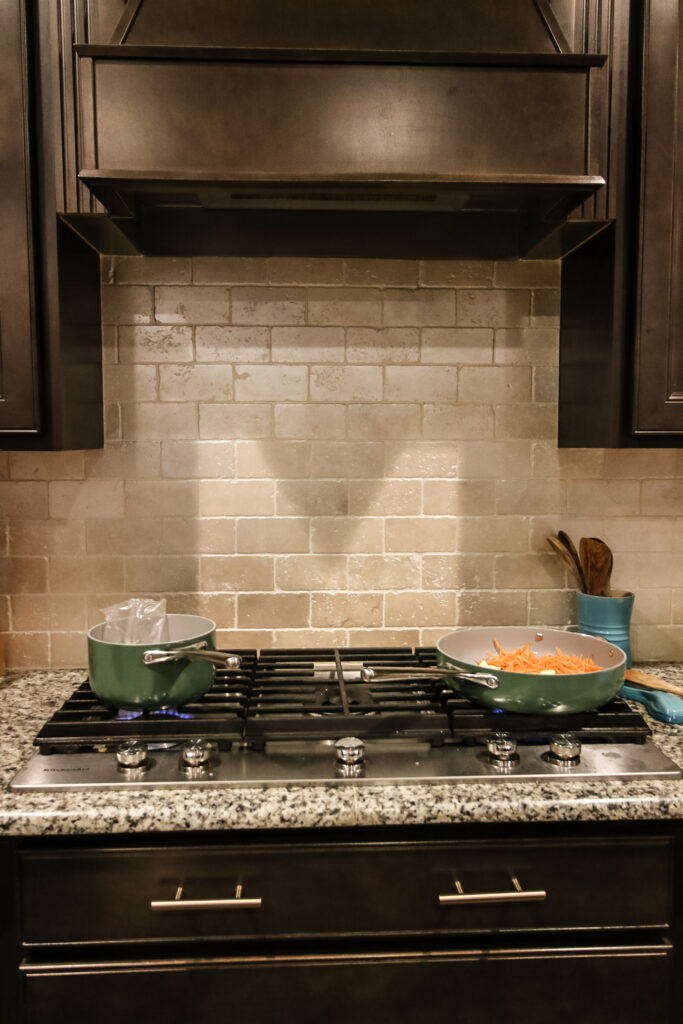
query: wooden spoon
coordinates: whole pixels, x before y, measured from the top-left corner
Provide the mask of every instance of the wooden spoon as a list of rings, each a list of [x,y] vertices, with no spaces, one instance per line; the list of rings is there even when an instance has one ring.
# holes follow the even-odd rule
[[[669,682],[644,671],[636,669],[627,669],[625,675],[626,682],[633,683],[647,689],[669,692],[683,699],[683,687]]]
[[[613,556],[610,548],[604,541],[598,538],[591,537],[582,539],[586,541],[585,550],[588,567],[586,578],[589,593],[596,596],[609,596],[610,590],[610,583],[613,561]]]
[[[555,536],[548,536],[547,539],[552,548],[557,551],[565,562],[569,567],[576,578],[577,585],[579,590],[585,593],[585,579],[579,563],[575,562],[570,552],[564,544]]]
[[[583,568],[576,548],[572,540],[565,531],[559,530],[557,536],[559,541],[568,551],[575,565],[575,571],[580,582],[580,588],[583,592],[587,592],[587,587],[585,573]]]

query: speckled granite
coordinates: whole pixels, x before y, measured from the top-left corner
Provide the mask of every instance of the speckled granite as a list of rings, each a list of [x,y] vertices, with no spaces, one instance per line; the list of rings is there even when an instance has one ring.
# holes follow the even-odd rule
[[[199,787],[157,790],[42,792],[13,793],[6,788],[11,777],[31,757],[33,737],[43,723],[85,677],[84,671],[35,671],[11,674],[0,680],[0,726],[3,741],[0,750],[0,835],[54,835],[196,830],[220,830],[478,822],[683,819],[683,781],[654,780],[599,782],[561,779],[536,783],[517,782],[379,786],[359,785],[249,787],[212,789]],[[656,743],[679,764],[683,765],[683,727],[652,723]],[[641,666],[683,686],[683,664],[658,664]]]

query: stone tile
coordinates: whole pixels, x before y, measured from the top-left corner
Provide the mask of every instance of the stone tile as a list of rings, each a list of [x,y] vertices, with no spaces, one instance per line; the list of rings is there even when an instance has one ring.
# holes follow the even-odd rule
[[[78,519],[91,518],[116,518],[124,515],[124,493],[123,482],[119,480],[94,479],[81,481],[55,481],[49,484],[49,502],[50,516],[56,518],[74,518]]]
[[[161,472],[164,477],[182,479],[203,479],[220,480],[234,475],[235,467],[235,456],[234,443],[230,441],[164,441],[161,446]]]
[[[403,628],[397,627],[393,629],[350,629],[348,642],[350,646],[367,647],[417,646],[420,641],[420,631],[416,628]]]
[[[238,592],[253,591],[260,592],[274,590],[274,559],[271,555],[265,556],[234,555],[218,556],[200,558],[200,583],[203,591],[221,591]]]
[[[345,480],[279,480],[276,484],[276,510],[278,515],[346,515],[349,510],[349,483]]]
[[[658,551],[674,551],[674,522],[672,518],[661,516],[634,516],[632,517],[613,517],[609,522],[608,542],[611,548],[617,552],[622,550],[643,552]]]
[[[398,593],[387,593],[385,600],[385,623],[386,627],[433,626],[455,627],[455,594],[446,592],[435,593],[405,592]]]
[[[270,362],[270,331],[268,327],[242,325],[236,326],[213,326],[198,326],[195,330],[195,342],[196,358],[199,362],[231,364],[236,363],[252,364]]]
[[[271,515],[275,512],[275,482],[271,480],[216,480],[199,482],[199,515],[204,516],[256,516]]]
[[[209,404],[199,403],[199,436],[203,439],[215,439],[221,441],[225,439],[256,439],[269,437],[272,432],[272,409],[269,403]]]
[[[464,327],[527,327],[530,321],[530,292],[524,289],[465,289],[457,290],[457,325]]]
[[[189,402],[141,403],[127,405],[122,408],[122,432],[125,441],[162,441],[170,439],[185,440],[198,438],[198,412],[196,403]]]
[[[232,324],[277,325],[304,324],[306,311],[306,290],[298,288],[268,287],[234,287],[232,291]]]
[[[75,480],[82,479],[84,475],[84,456],[82,452],[68,451],[64,452],[9,452],[9,477],[13,480]]]
[[[0,576],[9,595],[20,594],[38,594],[45,593],[48,588],[48,560],[44,557],[18,556],[0,557]]]
[[[328,325],[346,327],[382,327],[382,293],[379,289],[371,288],[340,287],[308,289],[308,322],[312,325]]]
[[[198,511],[198,483],[194,480],[163,480],[147,481],[125,481],[125,517],[140,518],[166,516],[196,516]]]
[[[431,367],[427,366],[386,366],[385,373],[384,396],[388,402],[456,402],[458,391],[458,368],[450,366]]]
[[[87,630],[87,618],[86,601],[84,596],[41,594],[33,594],[15,594],[11,596],[12,624],[13,630],[23,632],[47,630],[51,632],[57,630]]]
[[[0,486],[0,507],[3,516],[13,519],[41,519],[48,517],[48,482],[36,481],[25,482],[21,481],[1,481]]]
[[[301,554],[277,557],[275,565],[275,575],[276,585],[279,589],[287,591],[293,590],[302,592],[340,590],[345,588],[347,580],[347,560],[345,555],[315,553],[317,554]]]
[[[342,284],[344,279],[344,260],[335,258],[314,258],[272,257],[267,260],[268,275],[270,282],[274,284],[297,284],[301,285],[318,284]]]
[[[124,592],[124,559],[118,556],[83,555],[85,556],[55,557],[50,558],[50,590],[56,594],[91,594],[95,585],[99,594],[115,594]]]
[[[442,328],[424,327],[421,332],[421,362],[428,364],[486,365],[493,363],[493,353],[494,331],[490,328],[460,328],[452,327]]]
[[[393,404],[392,403],[351,405],[348,411],[349,421],[348,438],[370,440],[410,438],[419,438],[421,434],[421,408],[418,404],[412,405],[407,403]]]
[[[678,453],[675,449],[621,450],[614,449],[604,451],[604,477],[634,478],[646,481],[678,477],[677,460]]]
[[[223,324],[230,319],[230,288],[218,286],[188,285],[175,287],[171,286],[159,286],[155,288],[155,319],[162,324]]]
[[[233,366],[189,364],[162,365],[159,369],[159,398],[164,402],[196,401],[207,402],[227,402],[233,397]]]
[[[357,627],[372,628],[381,627],[383,622],[383,608],[384,596],[379,593],[335,593],[325,592],[311,594],[311,626],[316,627],[341,628],[345,629]]]
[[[86,549],[88,554],[101,555],[112,555],[155,554],[161,550],[160,545],[161,535],[159,518],[149,515],[145,518],[137,519],[129,517],[120,520],[96,519],[86,521]]]
[[[428,403],[423,406],[422,431],[424,439],[443,440],[450,439],[457,440],[461,439],[474,440],[493,438],[494,430],[494,411],[491,406],[476,404]]]
[[[274,405],[274,432],[276,437],[296,439],[340,439],[346,436],[346,407],[341,404],[290,404]]]
[[[280,365],[276,366],[251,366],[242,364],[235,366],[235,399],[240,402],[283,401],[305,401],[308,396],[308,367]]]
[[[349,576],[349,589],[360,591],[382,591],[420,588],[420,563],[419,556],[412,554],[381,554],[377,555],[367,554],[351,554],[349,558],[348,568]]]
[[[233,594],[216,594],[188,593],[186,594],[173,594],[170,600],[171,610],[175,613],[201,615],[214,621],[219,629],[234,626],[236,609],[236,600]],[[217,645],[221,645],[217,634]]]
[[[494,264],[489,261],[445,260],[429,260],[420,262],[420,279],[422,285],[431,286],[472,287],[490,288],[493,281]]]
[[[525,327],[508,329],[502,328],[495,331],[494,362],[501,365],[535,365],[542,363],[557,366],[559,356],[559,332],[552,328]]]
[[[237,523],[236,549],[239,554],[260,553],[268,554],[309,552],[309,520],[305,518],[287,517],[289,518],[241,518]]]
[[[349,514],[358,516],[376,515],[380,516],[395,515],[417,516],[421,511],[421,482],[417,480],[397,480],[377,479],[375,480],[351,480],[349,486]]]
[[[346,362],[351,363],[386,364],[391,363],[417,363],[419,355],[419,329],[415,327],[388,327],[384,328],[362,327],[348,327],[346,331]]]
[[[177,515],[162,518],[158,549],[161,553],[178,554],[227,554],[235,551],[235,522],[234,518],[218,517],[182,517]]]
[[[198,284],[243,284],[247,283],[264,284],[268,282],[268,263],[266,259],[258,258],[232,257],[194,257],[193,262],[193,283]]]
[[[174,363],[191,362],[193,358],[192,327],[182,326],[168,326],[150,325],[148,326],[121,326],[118,331],[119,359],[121,363]]]
[[[106,403],[130,403],[142,401],[154,401],[158,399],[158,392],[157,371],[155,366],[147,365],[114,365],[105,367],[103,377],[103,395]]]
[[[49,651],[50,635],[46,632],[31,632],[27,633],[11,632],[4,637],[5,645],[5,657],[7,670],[15,670],[45,668],[50,666]]]
[[[151,287],[135,285],[127,286],[101,285],[101,316],[103,325],[114,324],[119,325],[148,324],[152,323],[154,310],[153,291]]]
[[[495,287],[504,288],[516,288],[523,287],[538,288],[547,287],[556,289],[560,287],[561,273],[561,260],[514,260],[496,262],[493,282]]]
[[[585,515],[628,516],[638,514],[641,510],[641,485],[639,481],[625,480],[568,480],[567,485],[567,498],[566,511],[570,514]],[[646,514],[662,514],[668,510],[659,503],[650,501],[651,491],[643,503],[642,511]]]
[[[467,441],[459,442],[458,476],[467,479],[481,478],[504,479],[525,479],[530,476],[531,466],[531,445],[526,441]]]
[[[557,366],[534,366],[532,372],[532,398],[534,402],[551,402],[557,404],[559,395],[559,372]]]
[[[157,556],[137,556],[125,559],[125,579],[128,590],[132,593],[147,591],[161,594],[197,590],[199,583],[199,557],[192,555],[175,556],[164,554]]]
[[[549,551],[548,555],[535,553],[521,553],[501,554],[495,556],[495,589],[500,590],[511,589],[552,590],[562,586],[565,578],[564,565],[557,565],[557,560]]]
[[[166,284],[186,284],[191,281],[192,271],[191,259],[179,258],[140,256],[120,256],[115,261],[115,268],[116,284],[121,285],[130,285],[143,284],[147,285]]]
[[[425,590],[484,590],[493,588],[495,554],[425,554],[422,559],[422,585]]]
[[[560,290],[542,289],[533,289],[531,299],[531,324],[538,327],[547,326],[555,328],[559,328],[560,304]]]
[[[272,359],[274,363],[340,363],[344,361],[344,331],[343,327],[293,326],[293,327],[272,327]]]
[[[384,542],[384,521],[377,517],[364,518],[347,516],[341,517],[327,516],[312,518],[311,523],[311,550],[316,553],[320,552],[339,553],[364,552],[368,553],[382,551]]]
[[[425,480],[423,486],[423,510],[426,515],[446,515],[450,516],[467,515],[494,515],[496,510],[495,481],[485,480],[464,481],[460,480]]]
[[[383,318],[385,326],[394,326],[401,327],[412,326],[423,327],[427,326],[442,327],[455,325],[456,296],[452,289],[385,289],[383,293]]]
[[[471,367],[461,368],[459,376],[458,401],[464,403],[490,403],[494,405],[529,402],[531,397],[531,371],[529,367]]]
[[[109,446],[103,449],[85,452],[85,478],[131,479],[159,478],[161,474],[161,446],[160,442],[133,443],[127,442]]]
[[[462,552],[496,553],[503,552],[523,552],[528,550],[528,522],[524,516],[476,516],[474,517],[459,517],[458,525],[457,551]]]
[[[301,478],[310,476],[312,443],[307,441],[251,441],[241,440],[236,442],[236,476],[243,478],[258,478],[263,477],[275,479]]]
[[[538,626],[563,627],[576,622],[576,594],[573,590],[530,590],[529,595],[529,624]]]
[[[85,523],[81,520],[40,519],[36,520],[21,518],[11,520],[9,528],[9,551],[14,555],[80,554],[85,553]]]
[[[310,373],[310,394],[312,402],[373,402],[380,401],[382,397],[382,372],[380,367],[370,366],[312,366]]]
[[[426,441],[422,442],[386,444],[385,477],[410,477],[419,478],[442,477],[453,477],[463,474],[458,473],[459,451],[459,444],[451,441]]]
[[[240,593],[237,599],[237,624],[239,629],[278,628],[295,628],[308,626],[310,617],[310,598],[308,594],[250,594]]]
[[[314,478],[375,478],[382,475],[384,460],[384,447],[382,443],[361,441],[319,441],[313,443],[311,472]]]
[[[457,621],[459,626],[520,625],[526,625],[528,617],[526,591],[466,591],[458,594],[456,599],[457,611]]]
[[[456,539],[456,520],[450,517],[423,517],[387,518],[385,526],[385,536],[386,550],[390,552],[434,552],[454,550]]]
[[[496,501],[497,511],[500,515],[533,514],[537,515],[560,514],[565,510],[566,483],[561,480],[541,480],[535,479],[516,482],[511,480],[500,480],[496,486]]]
[[[387,286],[414,286],[418,284],[419,264],[413,260],[371,259],[346,259],[345,277],[346,283],[352,285],[365,285],[382,287]]]

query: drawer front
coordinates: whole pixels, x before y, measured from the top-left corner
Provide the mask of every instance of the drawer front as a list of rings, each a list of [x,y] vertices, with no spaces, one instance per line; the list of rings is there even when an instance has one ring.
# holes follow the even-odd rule
[[[172,939],[242,939],[272,937],[435,934],[452,935],[491,931],[651,927],[667,925],[671,920],[672,862],[670,842],[666,837],[622,840],[481,842],[467,841],[424,844],[383,844],[169,847],[108,850],[92,848],[77,852],[24,852],[22,860],[23,940],[25,944]]]
[[[282,997],[297,1024],[347,1024],[348,1020],[368,1024],[382,1020],[410,1024],[423,1016],[433,1024],[488,1024],[502,1016],[508,1024],[607,1024],[643,1024],[644,1020],[665,1024],[669,1021],[668,995],[673,957],[667,947],[614,949],[572,950],[520,950],[450,953],[377,954],[374,958],[355,956],[328,958],[280,958],[276,961],[225,961],[145,964],[143,968],[131,964],[89,969],[50,968],[30,969],[26,982],[26,1024],[71,1024],[76,1020],[90,1021],[95,1007],[98,1024],[118,1024],[132,1013],[147,1024],[166,1024],[170,1020],[238,1020],[256,1024],[269,1024],[282,1019]]]

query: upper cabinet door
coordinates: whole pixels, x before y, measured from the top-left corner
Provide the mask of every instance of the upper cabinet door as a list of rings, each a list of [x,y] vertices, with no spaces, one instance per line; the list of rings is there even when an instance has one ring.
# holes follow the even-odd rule
[[[36,433],[39,428],[39,403],[34,369],[36,362],[36,330],[34,318],[34,286],[33,275],[31,185],[29,154],[29,94],[24,4],[19,0],[5,0],[0,6],[0,446],[5,431]]]
[[[679,0],[649,0],[646,9],[643,62],[642,140],[640,241],[635,334],[635,375],[633,429],[635,434],[683,433],[683,119],[683,82],[682,55],[683,15]]]

